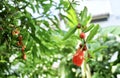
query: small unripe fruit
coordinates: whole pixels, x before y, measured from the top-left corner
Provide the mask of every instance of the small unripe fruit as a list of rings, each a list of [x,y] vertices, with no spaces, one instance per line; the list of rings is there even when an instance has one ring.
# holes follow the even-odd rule
[[[26,47],[27,46],[22,46],[22,52],[24,52],[24,51]]]
[[[19,41],[20,45],[23,45],[22,41]]]
[[[86,51],[87,49],[87,48],[86,44],[82,45],[81,43],[79,46],[81,50],[82,47],[82,51]]]
[[[85,39],[85,33],[83,32],[80,33],[80,38],[83,39]]]
[[[83,45],[81,44],[79,44],[79,46],[81,49]]]
[[[20,46],[21,45],[19,41],[17,42],[17,46]]]
[[[77,28],[81,28],[81,25],[79,24],[78,23]]]
[[[86,51],[87,50],[87,46],[85,45],[84,44],[83,51]]]
[[[19,41],[22,41],[22,35],[21,35],[18,37]]]
[[[2,26],[1,28],[0,26],[0,30],[3,30]]]
[[[26,54],[23,54],[22,57],[25,61],[26,59]]]

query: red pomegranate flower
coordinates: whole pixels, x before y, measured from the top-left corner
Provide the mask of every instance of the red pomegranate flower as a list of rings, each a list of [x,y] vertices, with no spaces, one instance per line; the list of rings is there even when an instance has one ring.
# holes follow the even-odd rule
[[[72,60],[75,65],[77,66],[81,66],[83,62],[84,58],[84,52],[79,49],[78,49],[75,55],[74,55]]]

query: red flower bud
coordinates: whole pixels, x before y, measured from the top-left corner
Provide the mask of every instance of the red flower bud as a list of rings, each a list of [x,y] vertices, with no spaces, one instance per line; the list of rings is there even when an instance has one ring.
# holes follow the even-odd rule
[[[80,33],[80,38],[83,39],[85,39],[85,33],[83,32]]]

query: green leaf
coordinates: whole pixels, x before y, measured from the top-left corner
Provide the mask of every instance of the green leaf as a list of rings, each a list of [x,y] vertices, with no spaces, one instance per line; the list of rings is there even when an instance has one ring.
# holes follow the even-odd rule
[[[119,29],[120,31],[120,26],[119,25],[117,26],[111,26],[102,28],[102,31],[101,29],[100,34],[106,34],[111,33],[117,35],[119,35],[120,34]]]
[[[61,77],[59,78],[65,78],[66,74],[64,73],[66,73],[65,68],[65,66],[63,62],[60,64],[59,73]]]
[[[98,71],[97,73],[96,71],[92,77],[93,78],[100,78],[99,75]]]
[[[86,18],[83,23],[83,26],[85,26],[90,23],[91,19],[91,16],[86,16],[88,17],[84,17]]]
[[[95,52],[96,52],[103,49],[108,48],[108,46],[102,46],[94,50],[92,51]]]
[[[4,60],[0,60],[0,63],[6,63],[8,61]]]
[[[40,7],[38,2],[35,6],[38,14],[39,13],[40,13],[39,9]]]
[[[26,50],[28,50],[26,51],[30,50],[33,45],[33,40],[31,40],[27,42]]]
[[[76,31],[77,27],[76,25],[75,27],[71,28],[64,37],[63,40],[66,40],[68,38]]]
[[[70,10],[71,6],[70,4],[67,9],[67,11]]]
[[[35,59],[40,56],[38,54],[37,56],[38,50],[36,45],[35,43],[32,49],[33,60],[35,64],[36,59],[35,61]]]
[[[94,26],[94,24],[91,24],[88,28],[83,31],[84,32],[86,33],[87,32],[93,28]]]
[[[57,26],[55,27],[59,29],[59,27],[58,22],[57,22],[53,19],[48,17],[48,19],[52,22],[54,26]]]
[[[58,18],[54,15],[55,20],[59,23],[59,22]]]
[[[81,11],[81,15],[80,13],[81,17],[81,21],[83,22],[85,18],[86,20],[87,14],[87,8],[85,6],[83,11]]]
[[[87,15],[87,7],[84,7],[83,13],[83,17],[86,17]]]
[[[99,28],[99,25],[96,25],[90,32],[90,33],[87,38],[86,41],[87,42],[91,40],[92,40],[92,38],[96,35]]]
[[[33,34],[30,34],[35,41],[37,43],[41,45],[41,43],[40,39]]]
[[[51,1],[50,3],[45,4],[47,3],[42,3],[42,7],[43,6],[42,8],[44,9],[44,14],[46,14],[50,9],[52,5]]]
[[[44,19],[43,24],[47,27],[49,27],[49,22],[45,20]]]
[[[33,11],[33,13],[35,13],[35,9],[33,4],[30,3],[30,6]]]
[[[73,21],[68,17],[62,14],[59,15],[64,19],[65,17],[70,23],[75,24],[74,21]]]
[[[73,27],[74,27],[75,24],[78,24],[79,20],[78,21],[78,16],[76,14],[75,10],[71,7],[67,12],[67,17],[75,23],[73,24],[72,22],[68,22],[69,25]]]

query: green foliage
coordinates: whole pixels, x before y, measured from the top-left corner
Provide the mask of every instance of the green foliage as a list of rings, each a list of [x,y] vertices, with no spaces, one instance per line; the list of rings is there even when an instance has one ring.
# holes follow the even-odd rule
[[[94,24],[91,24],[88,28],[83,31],[83,32],[87,32],[93,28],[94,26]]]
[[[75,32],[77,28],[77,26],[75,26],[75,27],[70,29],[64,37],[63,40],[67,40],[66,39],[70,37],[68,36],[71,36],[74,32],[75,34]]]
[[[83,26],[85,26],[90,23],[91,19],[91,17],[92,16],[88,15],[88,11],[86,7],[82,10],[84,11],[81,11],[79,15],[81,16],[80,19],[80,24]]]
[[[81,77],[81,68],[75,66],[71,61],[77,45],[79,40],[78,35],[79,34],[75,32],[87,32],[88,34],[87,39],[86,37],[88,44],[88,54],[89,52],[92,58],[89,59],[88,57],[84,58],[88,61],[85,61],[90,64],[91,72],[93,76],[93,78],[99,78],[97,77],[104,78],[115,78],[118,73],[120,73],[119,65],[120,53],[118,53],[118,55],[117,59],[113,62],[108,62],[108,61],[114,53],[116,51],[120,51],[119,45],[120,43],[115,39],[119,36],[109,37],[108,38],[107,34],[103,35],[103,33],[107,30],[103,29],[100,33],[101,35],[97,36],[95,41],[94,39],[93,41],[95,35],[98,31],[99,27],[98,25],[90,24],[89,24],[91,20],[91,16],[87,14],[87,8],[85,7],[82,11],[77,13],[76,9],[75,8],[76,5],[74,1],[70,2],[65,0],[61,0],[57,3],[53,0],[48,0],[50,1],[44,0],[3,0],[5,1],[1,1],[0,6],[0,78],[16,78],[18,77],[23,78],[26,76],[29,78],[76,78]],[[108,30],[114,34],[119,34],[117,29],[111,29],[111,31],[108,27]],[[67,31],[63,31],[61,21],[64,21],[64,26],[70,30]],[[23,53],[27,56],[26,60],[23,59]],[[80,29],[77,29],[78,22],[81,25]],[[114,69],[113,73],[112,71],[111,71],[114,65],[118,69]],[[22,50],[22,46],[26,46],[25,50],[23,51]],[[54,14],[53,10],[58,11],[58,13]],[[22,40],[19,39],[20,36],[22,36]],[[18,43],[18,42],[22,44],[18,44]],[[105,67],[107,66],[108,68]]]
[[[115,29],[115,31],[111,33],[111,32],[113,28],[111,27],[109,27],[107,28],[106,29],[104,28],[100,30],[102,31],[100,31],[98,36],[97,37],[94,41],[93,43],[89,43],[89,53],[90,53],[92,57],[91,60],[88,61],[90,65],[91,68],[95,68],[93,69],[91,69],[92,74],[92,78],[115,78],[118,76],[116,75],[120,73],[119,68],[119,61],[118,61],[120,58],[119,59],[120,51],[119,53],[120,49],[119,47],[120,43],[118,40],[120,37],[120,36],[113,33],[117,31]],[[108,30],[108,29],[109,28],[109,31],[106,32],[108,33],[106,33],[102,30]],[[117,30],[120,27],[116,27]],[[114,55],[117,54],[116,56]]]
[[[14,1],[4,0],[6,1],[1,1],[0,6],[1,6],[0,13],[0,77],[5,78],[11,78],[22,77],[26,76],[32,78],[37,78],[39,75],[40,77],[44,76],[48,78],[59,77],[62,75],[58,73],[58,68],[52,68],[53,63],[63,59],[65,57],[67,58],[63,60],[71,59],[73,51],[75,50],[75,45],[77,44],[75,35],[70,36],[74,38],[63,41],[62,40],[65,32],[61,29],[60,21],[66,19],[68,23],[71,19],[69,20],[67,19],[68,17],[62,13],[68,13],[66,9],[69,7],[65,5],[70,3],[69,2],[60,0],[61,1],[57,3],[52,0],[48,1],[44,0],[29,0],[31,1],[23,0],[24,1],[18,0],[12,0]],[[55,11],[59,10],[57,14],[53,14],[53,10],[52,8],[56,8],[54,9]],[[25,61],[23,58],[23,54],[26,54],[27,57]],[[26,46],[25,50],[21,50],[23,46]],[[20,36],[22,36],[22,39],[19,39]],[[35,16],[36,13],[39,16]],[[58,15],[61,14],[60,16]],[[72,40],[74,39],[75,41]]]
[[[96,35],[99,28],[99,25],[96,25],[90,32],[90,33],[87,38],[86,41],[88,42],[89,41]]]

